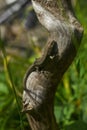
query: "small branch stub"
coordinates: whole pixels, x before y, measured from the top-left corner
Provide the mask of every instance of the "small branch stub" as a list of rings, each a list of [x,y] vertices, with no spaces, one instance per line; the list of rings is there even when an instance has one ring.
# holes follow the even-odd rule
[[[59,130],[59,129],[54,116],[54,98],[57,86],[59,83],[64,73],[70,65],[75,57],[82,38],[83,30],[82,26],[80,24],[74,15],[72,8],[71,1],[69,0],[32,0],[32,3],[38,18],[41,24],[48,30],[50,34],[49,39],[46,45],[43,53],[41,57],[42,58],[37,59],[29,69],[26,74],[24,79],[24,83],[23,100],[23,111],[27,112],[27,117],[29,122],[32,129],[33,130]]]

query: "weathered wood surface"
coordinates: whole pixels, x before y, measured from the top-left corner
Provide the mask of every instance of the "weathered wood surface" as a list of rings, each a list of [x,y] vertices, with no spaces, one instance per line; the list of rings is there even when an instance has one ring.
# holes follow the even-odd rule
[[[32,0],[32,3],[37,15],[40,22],[49,32],[49,36],[48,41],[46,45],[42,54],[41,58],[37,59],[29,69],[26,74],[24,80],[23,102],[23,111],[25,111],[27,115],[32,130],[59,130],[59,129],[54,116],[54,98],[57,86],[59,83],[64,73],[70,65],[74,59],[74,57],[75,57],[82,38],[83,30],[82,26],[81,25],[76,18],[72,8],[71,1],[69,0]]]

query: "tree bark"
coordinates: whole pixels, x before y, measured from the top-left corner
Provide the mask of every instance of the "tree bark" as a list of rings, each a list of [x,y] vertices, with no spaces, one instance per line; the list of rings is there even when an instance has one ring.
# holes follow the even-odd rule
[[[54,99],[56,90],[59,83],[64,73],[70,65],[74,59],[74,57],[75,57],[82,38],[83,30],[82,26],[80,24],[76,18],[72,8],[71,1],[69,0],[32,0],[32,3],[35,10],[38,18],[42,25],[48,30],[50,35],[49,36],[48,41],[46,45],[42,55],[41,58],[37,59],[29,69],[25,75],[24,81],[23,102],[23,110],[27,115],[28,120],[32,130],[59,130],[58,125],[56,122],[54,115]]]

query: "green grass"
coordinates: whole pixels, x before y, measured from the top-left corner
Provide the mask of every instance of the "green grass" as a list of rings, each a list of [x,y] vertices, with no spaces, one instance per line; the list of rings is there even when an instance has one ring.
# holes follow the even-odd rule
[[[86,4],[87,6],[87,1],[85,0],[79,0],[77,5],[75,9],[76,14],[78,18],[82,24],[84,28],[84,36],[79,50],[77,56],[75,60],[66,73],[63,78],[57,90],[55,98],[55,111],[54,111],[57,121],[60,124],[61,130],[76,130],[76,128],[80,130],[86,130],[87,126],[87,42],[87,9]],[[0,130],[25,130],[30,129],[25,114],[21,113],[22,107],[22,100],[23,82],[23,78],[25,73],[27,69],[35,59],[35,56],[33,55],[30,57],[25,59],[7,54],[6,53],[5,49],[4,44],[1,40],[0,42],[0,49],[2,53],[3,56],[0,60],[1,67],[0,72]]]

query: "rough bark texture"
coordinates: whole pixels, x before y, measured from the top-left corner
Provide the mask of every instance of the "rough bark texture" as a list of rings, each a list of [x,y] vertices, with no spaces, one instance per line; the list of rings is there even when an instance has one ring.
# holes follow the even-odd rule
[[[54,98],[56,90],[57,87],[64,73],[70,65],[75,57],[82,38],[83,30],[82,26],[80,24],[76,18],[72,9],[71,1],[69,0],[32,0],[33,6],[35,10],[39,20],[44,27],[49,31],[50,35],[41,58],[37,59],[29,69],[26,74],[24,79],[24,83],[23,100],[23,111],[25,111],[27,115],[28,120],[32,129],[33,130],[59,130],[59,129],[54,116]]]

